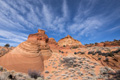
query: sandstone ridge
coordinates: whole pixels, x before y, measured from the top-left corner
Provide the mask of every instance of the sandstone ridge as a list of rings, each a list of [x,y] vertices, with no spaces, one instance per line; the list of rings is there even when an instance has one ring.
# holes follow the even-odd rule
[[[57,43],[54,38],[49,38],[48,44],[53,44],[57,45]]]
[[[45,33],[45,31],[43,30],[38,29],[38,33],[32,34],[31,33],[28,37],[28,40],[24,41],[26,42],[23,42],[20,44],[14,49],[7,54],[1,57],[0,60],[0,65],[8,69],[9,70],[14,70],[18,72],[22,72],[26,73],[30,70],[33,70],[44,71],[44,63],[43,61],[48,59],[52,54],[52,51],[51,51],[49,46],[47,44],[49,38],[48,37]]]
[[[72,38],[70,35],[67,35],[66,37],[59,40],[58,43],[59,46],[82,46],[81,42]]]

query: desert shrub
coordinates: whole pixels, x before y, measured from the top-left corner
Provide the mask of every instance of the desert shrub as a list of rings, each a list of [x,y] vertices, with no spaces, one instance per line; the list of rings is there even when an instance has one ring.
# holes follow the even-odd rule
[[[12,80],[16,80],[15,76],[14,76],[11,74],[7,77]]]
[[[83,52],[79,51],[79,52],[76,53],[78,54],[85,54],[85,52]]]
[[[108,75],[112,77],[109,77],[105,80],[120,80],[120,70],[119,70],[115,72],[104,72],[104,75]]]
[[[58,51],[61,52],[61,50]]]
[[[78,54],[82,52],[80,51],[76,53],[78,53]]]
[[[61,53],[64,53],[62,50]]]
[[[66,47],[64,44],[63,47]]]
[[[102,56],[108,57],[109,53],[102,53]]]
[[[85,54],[85,52],[81,52],[81,54]]]
[[[74,54],[79,54],[76,52],[74,52]]]
[[[112,52],[107,55],[111,57],[114,56],[114,53]]]
[[[41,77],[41,75],[40,71],[32,70],[34,71],[30,70],[29,69],[28,74],[31,78],[38,79],[36,78]]]
[[[97,55],[101,55],[103,53],[101,51],[98,51],[94,52],[99,54]]]
[[[11,74],[7,72],[1,72],[0,76],[0,80],[8,80],[8,76]]]
[[[115,53],[119,53],[120,52],[120,48],[115,51],[113,52]]]
[[[98,60],[101,60],[101,58],[98,58]]]
[[[4,47],[8,47],[6,48],[10,47],[10,44],[5,44]]]
[[[105,57],[108,57],[109,53],[105,53]]]
[[[97,53],[93,51],[91,51],[87,53],[90,54],[95,55]]]
[[[0,67],[0,71],[3,71],[3,67],[1,65]]]
[[[117,79],[115,80],[120,80],[120,70],[116,71],[117,72],[113,75],[114,77],[113,78]]]
[[[95,51],[92,51],[88,52],[88,54],[93,54],[94,52]]]
[[[102,79],[102,80],[114,80],[114,79],[109,79],[110,78],[110,74],[109,73],[115,71],[112,69],[107,67],[102,67],[100,69],[99,79]],[[115,79],[116,80],[116,79]]]
[[[91,54],[93,55],[97,54],[95,53]]]
[[[76,62],[74,57],[64,57],[63,60],[60,60],[61,64],[64,64],[64,66],[69,67],[67,68],[78,66],[74,64],[76,63]]]
[[[104,61],[107,62],[109,62],[109,59],[106,57]]]
[[[78,46],[73,46],[70,48],[74,49],[78,48]]]
[[[107,53],[102,53],[102,56],[105,56],[106,54]]]

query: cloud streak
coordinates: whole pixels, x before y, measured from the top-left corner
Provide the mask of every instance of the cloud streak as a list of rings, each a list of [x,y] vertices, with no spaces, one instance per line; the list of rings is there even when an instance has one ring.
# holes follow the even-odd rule
[[[74,37],[78,39],[81,37],[79,36],[92,38],[98,30],[104,32],[108,30],[117,30],[112,27],[114,26],[118,26],[120,25],[119,22],[120,16],[119,17],[120,10],[119,1],[113,1],[115,0],[108,1],[100,0],[81,0],[77,2],[77,1],[59,0],[55,3],[54,4],[55,1],[54,0],[48,3],[48,1],[46,0],[22,0],[21,1],[17,0],[13,1],[15,0],[7,1],[9,0],[0,0],[0,35],[1,43],[4,39],[7,42],[12,41],[11,43],[15,42],[19,43],[27,39],[27,35],[33,31],[34,33],[38,28],[45,29],[49,34],[49,32],[53,32],[55,33],[50,33],[52,36],[52,34],[61,35],[65,35],[70,34]],[[74,6],[73,7],[73,2],[76,5]],[[116,20],[118,23],[114,24]],[[7,34],[9,34],[12,36],[7,36]],[[22,35],[17,35],[15,34],[20,34]],[[79,5],[76,4],[78,3]]]

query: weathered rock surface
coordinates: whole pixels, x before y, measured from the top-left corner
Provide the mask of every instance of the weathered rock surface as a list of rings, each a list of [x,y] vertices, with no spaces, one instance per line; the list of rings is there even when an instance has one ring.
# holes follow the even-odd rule
[[[95,46],[104,47],[104,43],[96,43]]]
[[[10,48],[5,47],[1,47],[0,45],[0,57],[6,54],[10,51],[14,49],[14,47],[8,47]]]
[[[111,43],[112,42],[105,42],[104,45],[105,47],[112,46]]]
[[[58,45],[61,46],[82,46],[81,42],[72,38],[70,35],[65,36],[67,37],[61,39],[61,40],[58,41]]]
[[[40,30],[39,28],[38,33],[32,34],[31,33],[28,37],[28,40],[24,42],[23,42],[20,44],[14,49],[7,54],[1,57],[0,60],[0,65],[4,67],[9,70],[14,70],[18,72],[23,72],[27,73],[29,69],[30,70],[34,70],[43,71],[44,69],[44,65],[43,61],[49,58],[52,54],[52,52],[47,44],[48,40],[49,39],[47,35],[46,35],[44,30]]]
[[[49,38],[48,44],[53,44],[57,45],[57,43],[54,38]]]
[[[103,47],[109,47],[120,46],[120,40],[115,40],[113,41],[107,41],[99,43],[91,44],[87,44],[84,46],[89,47],[96,47],[94,46]]]

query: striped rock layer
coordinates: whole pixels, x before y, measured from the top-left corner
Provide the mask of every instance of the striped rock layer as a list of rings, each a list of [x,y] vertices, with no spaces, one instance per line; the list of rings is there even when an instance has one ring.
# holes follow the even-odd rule
[[[32,34],[31,33],[28,37],[28,40],[24,42],[23,42],[20,44],[14,49],[5,55],[1,57],[0,58],[0,65],[4,67],[9,70],[14,70],[18,72],[21,72],[26,73],[30,70],[33,70],[42,71],[40,72],[44,71],[44,60],[47,60],[52,54],[52,52],[47,44],[48,40],[49,39],[47,35],[46,35],[44,30],[40,30],[39,28],[38,33]]]

